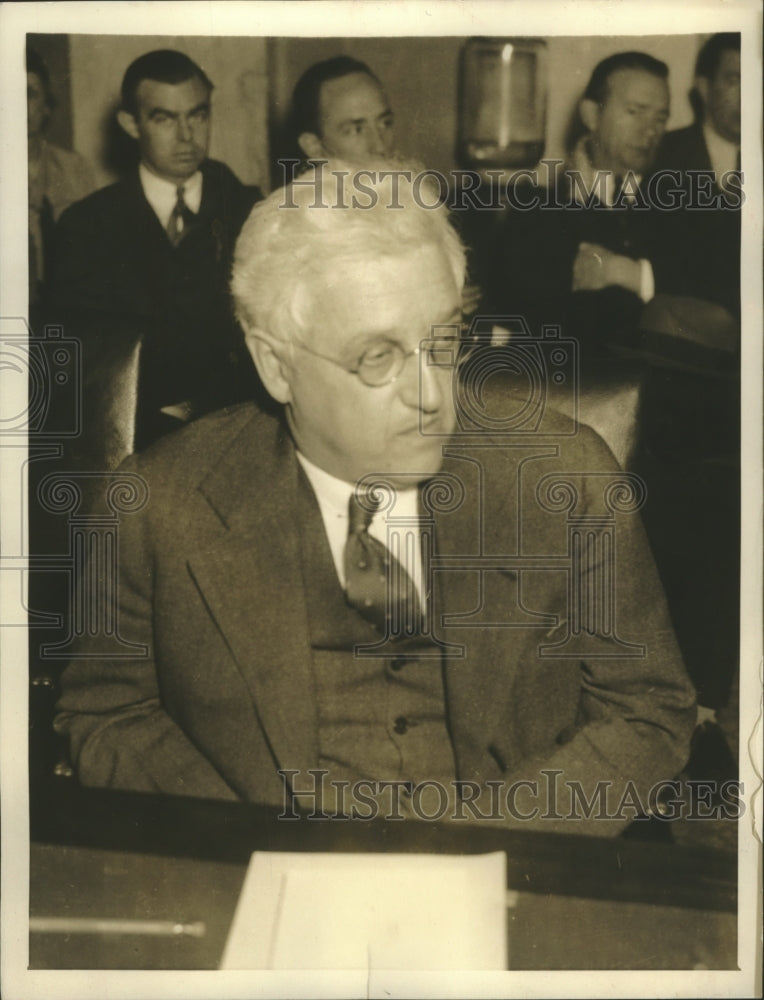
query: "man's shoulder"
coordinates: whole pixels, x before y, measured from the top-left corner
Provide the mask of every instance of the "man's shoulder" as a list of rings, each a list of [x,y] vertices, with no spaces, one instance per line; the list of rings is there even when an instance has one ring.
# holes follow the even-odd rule
[[[281,422],[271,414],[264,413],[254,402],[246,402],[219,410],[193,421],[181,429],[161,438],[144,451],[130,457],[127,464],[151,483],[152,492],[155,484],[159,489],[180,492],[195,488],[222,460],[233,461],[240,453],[242,461],[262,461],[274,451],[275,443],[281,429]]]
[[[248,185],[243,183],[229,166],[221,161],[207,158],[202,165],[202,174],[206,183],[230,196],[234,197],[239,201],[253,205],[264,197],[257,185]]]
[[[702,169],[710,164],[703,134],[702,126],[698,122],[694,124],[666,133],[661,142],[656,161],[656,169]]]
[[[130,177],[121,179],[109,185],[95,191],[68,207],[61,217],[61,223],[65,226],[98,222],[102,224],[104,219],[115,212],[131,212],[131,206],[135,199],[138,191],[135,178]]]
[[[662,139],[662,144],[668,146],[681,145],[686,143],[691,140],[697,140],[702,138],[702,128],[698,122],[693,124],[667,132]]]
[[[573,395],[536,392],[534,398],[525,390],[508,386],[497,379],[488,381],[483,388],[481,404],[488,418],[484,434],[480,432],[480,416],[475,414],[459,421],[460,427],[449,442],[452,447],[469,447],[477,445],[489,461],[495,460],[500,463],[506,458],[507,449],[521,449],[527,455],[537,443],[545,452],[551,447],[564,463],[599,468],[618,467],[607,442],[590,426],[578,419],[578,408]]]

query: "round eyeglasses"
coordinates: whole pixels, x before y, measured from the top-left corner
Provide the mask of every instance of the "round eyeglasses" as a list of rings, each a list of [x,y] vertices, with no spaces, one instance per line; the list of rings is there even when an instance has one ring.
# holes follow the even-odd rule
[[[365,349],[355,366],[349,366],[293,340],[293,345],[314,356],[333,364],[350,374],[354,374],[367,386],[375,388],[391,384],[401,376],[407,361],[410,356],[425,354],[427,367],[444,368],[455,368],[464,364],[478,346],[478,341],[454,336],[446,336],[424,339],[419,346],[407,351],[399,342],[387,339],[376,341]]]

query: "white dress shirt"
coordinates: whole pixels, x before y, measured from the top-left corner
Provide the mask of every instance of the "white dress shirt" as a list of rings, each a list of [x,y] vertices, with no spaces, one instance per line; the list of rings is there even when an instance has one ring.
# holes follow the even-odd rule
[[[395,554],[413,580],[423,608],[424,604],[421,546],[421,534],[418,523],[419,515],[418,489],[396,491],[396,498],[391,510],[377,512],[373,517],[368,530],[369,535],[388,547],[396,550]],[[314,465],[301,453],[297,451],[297,457],[307,476],[317,498],[338,578],[345,589],[344,550],[348,536],[349,500],[354,491],[354,485],[339,479]],[[396,529],[396,520],[401,525]]]
[[[162,226],[166,231],[172,213],[177,202],[177,191],[178,185],[157,176],[142,163],[139,166],[139,176],[145,196],[158,218]],[[195,214],[199,212],[202,196],[202,188],[203,178],[200,170],[182,183],[184,190],[184,200],[188,208]]]
[[[570,165],[580,173],[587,194],[596,191],[601,197],[602,203],[612,208],[618,194],[614,172],[597,170],[591,162],[587,148],[588,136],[583,136],[572,151]],[[639,298],[646,304],[655,296],[655,283],[652,265],[647,258],[640,258],[638,262],[640,266]],[[628,204],[637,200],[636,194],[630,194],[630,184],[639,187],[642,177],[630,171],[624,180],[624,193],[621,199]],[[584,198],[584,192],[574,187],[574,192],[578,199]]]
[[[738,166],[738,159],[740,152],[740,146],[727,140],[714,131],[712,127],[706,123],[703,127],[703,134],[711,165],[715,173],[717,187],[722,187],[721,179],[725,173],[736,170]]]

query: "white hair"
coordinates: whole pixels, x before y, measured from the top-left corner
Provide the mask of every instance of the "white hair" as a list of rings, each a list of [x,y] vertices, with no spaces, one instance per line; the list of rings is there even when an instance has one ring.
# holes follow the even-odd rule
[[[242,228],[235,250],[231,287],[238,319],[245,329],[258,329],[281,341],[289,341],[308,331],[312,309],[312,290],[324,282],[328,266],[339,270],[344,261],[405,257],[433,244],[444,249],[460,294],[465,278],[465,252],[431,177],[418,166],[384,162],[362,169],[333,160],[319,164],[256,205]]]

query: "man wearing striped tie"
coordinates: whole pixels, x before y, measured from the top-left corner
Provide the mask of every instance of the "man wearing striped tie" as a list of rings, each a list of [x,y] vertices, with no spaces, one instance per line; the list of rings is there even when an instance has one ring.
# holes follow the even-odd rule
[[[97,339],[123,335],[142,338],[138,402],[138,448],[172,426],[172,417],[186,419],[256,392],[256,375],[238,337],[226,289],[234,241],[245,218],[261,194],[256,187],[245,187],[225,164],[208,158],[213,85],[202,68],[180,51],[156,50],[139,57],[128,68],[123,78],[118,123],[137,146],[139,164],[123,179],[77,204],[62,217],[57,235],[54,274],[54,320],[67,322],[67,329],[84,340],[84,365],[97,355]]]

